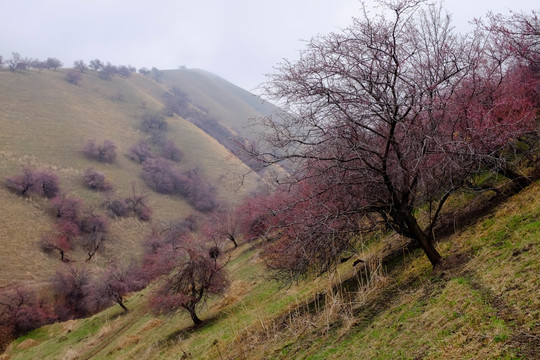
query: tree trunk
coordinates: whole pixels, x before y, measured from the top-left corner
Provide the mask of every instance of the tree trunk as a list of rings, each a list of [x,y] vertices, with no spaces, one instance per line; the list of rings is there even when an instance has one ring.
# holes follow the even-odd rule
[[[235,248],[239,247],[238,246],[238,245],[234,236],[233,235],[229,235],[229,240],[233,242]]]
[[[190,315],[193,322],[194,322],[195,326],[197,326],[202,323],[202,320],[199,319],[196,313],[195,308],[193,305],[191,305],[186,308],[188,311]]]
[[[408,214],[405,220],[409,229],[412,238],[418,241],[420,246],[427,256],[431,263],[434,268],[442,261],[442,256],[438,252],[434,246],[432,237],[426,234],[420,227],[416,219],[412,214]]]
[[[121,300],[117,302],[124,311],[125,312],[129,311],[128,310],[128,308],[124,305],[122,301]]]

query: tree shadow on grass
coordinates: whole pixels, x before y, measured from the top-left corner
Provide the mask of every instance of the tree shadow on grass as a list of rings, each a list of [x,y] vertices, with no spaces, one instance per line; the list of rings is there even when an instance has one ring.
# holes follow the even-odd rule
[[[179,340],[185,340],[189,338],[193,334],[199,331],[203,331],[208,329],[215,325],[219,321],[227,315],[222,313],[204,320],[200,324],[196,325],[192,325],[186,328],[179,329],[172,332],[168,334],[165,338],[160,341],[160,344],[166,345],[175,343]]]

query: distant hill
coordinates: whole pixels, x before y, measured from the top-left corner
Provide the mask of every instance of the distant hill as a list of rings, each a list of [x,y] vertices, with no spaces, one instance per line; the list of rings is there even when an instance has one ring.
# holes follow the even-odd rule
[[[180,69],[163,71],[163,83],[170,87],[174,86],[178,86],[189,95],[195,105],[209,110],[210,114],[219,117],[221,121],[240,135],[250,137],[253,133],[251,126],[254,124],[252,120],[262,116],[268,116],[281,111],[278,107],[212,73],[198,69]]]
[[[210,114],[222,126],[243,137],[251,135],[247,127],[251,118],[268,115],[277,108],[215,75],[201,70],[177,70],[161,71],[159,82],[150,75],[132,74],[127,79],[116,75],[110,80],[103,80],[93,71],[86,71],[77,85],[67,82],[65,77],[68,70],[11,72],[6,69],[0,69],[0,193],[3,214],[0,218],[0,246],[4,249],[0,254],[0,286],[19,280],[41,281],[51,274],[55,261],[40,251],[36,244],[43,233],[50,229],[53,222],[49,213],[47,200],[37,197],[22,198],[7,190],[3,184],[6,177],[19,173],[24,166],[52,169],[58,175],[63,193],[83,199],[85,207],[101,211],[100,204],[106,199],[104,194],[87,189],[82,182],[83,171],[90,166],[102,172],[114,187],[113,197],[126,197],[132,190],[132,182],[146,193],[154,214],[154,221],[165,222],[199,213],[180,196],[159,194],[148,187],[141,177],[141,165],[129,159],[129,149],[140,140],[149,140],[149,135],[141,130],[142,114],[161,111],[164,107],[164,95],[174,86],[188,95],[191,112],[199,114]],[[217,140],[187,120],[175,114],[164,119],[169,126],[165,136],[185,154],[177,166],[180,171],[196,168],[203,178],[214,187],[219,201],[234,202],[255,189],[261,179]],[[105,263],[111,255],[120,252],[122,257],[127,259],[140,253],[140,241],[150,230],[151,224],[129,218],[113,221],[111,225],[113,241],[96,261]],[[117,159],[112,163],[102,163],[88,158],[82,151],[88,138],[100,143],[109,138],[117,147]]]

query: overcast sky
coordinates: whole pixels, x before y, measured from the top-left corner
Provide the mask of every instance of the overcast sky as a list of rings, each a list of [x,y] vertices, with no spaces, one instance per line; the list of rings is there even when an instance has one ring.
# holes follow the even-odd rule
[[[282,58],[293,59],[304,46],[302,40],[308,40],[315,35],[336,31],[350,24],[352,16],[359,16],[360,0],[131,0],[0,0],[0,55],[8,59],[14,50],[24,57],[40,58],[57,57],[68,67],[72,66],[74,60],[82,59],[86,62],[96,58],[119,65],[165,69],[175,69],[181,65],[208,70],[248,90],[253,90]],[[536,0],[447,0],[444,7],[452,14],[456,28],[465,29],[469,20],[485,15],[488,10],[507,13],[509,9],[528,12],[539,7]]]

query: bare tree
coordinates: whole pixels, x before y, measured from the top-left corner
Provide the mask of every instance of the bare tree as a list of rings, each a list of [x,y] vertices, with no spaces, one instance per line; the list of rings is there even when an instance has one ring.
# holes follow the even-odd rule
[[[88,256],[86,261],[90,261],[99,249],[103,247],[107,239],[106,234],[108,232],[109,224],[107,220],[104,216],[98,214],[90,213],[81,222],[81,230],[82,232],[81,243]]]
[[[149,144],[145,141],[141,140],[130,148],[129,151],[129,155],[132,160],[142,164],[143,162],[152,157],[153,157],[152,150]]]
[[[52,69],[56,71],[59,68],[64,64],[58,59],[49,57],[45,62],[47,70],[48,69]]]
[[[104,65],[99,59],[93,59],[95,60],[91,60],[89,64],[89,68],[95,71],[98,71],[102,69]]]
[[[6,187],[20,195],[26,196],[32,193],[44,196],[48,198],[53,198],[59,193],[59,183],[58,176],[50,170],[35,170],[28,167],[24,167],[22,173],[22,174],[17,175],[6,178]]]
[[[249,148],[267,166],[286,162],[294,171],[289,178],[277,180],[292,187],[303,186],[308,197],[291,199],[285,206],[290,207],[316,199],[329,206],[320,208],[300,235],[303,241],[318,241],[329,234],[319,231],[325,223],[333,232],[332,242],[336,249],[346,249],[340,242],[348,242],[352,233],[371,229],[372,221],[362,221],[367,215],[402,235],[417,241],[434,267],[441,262],[441,256],[434,246],[434,228],[449,195],[462,187],[469,176],[481,168],[484,154],[479,154],[455,131],[459,124],[468,123],[466,112],[455,111],[456,95],[464,87],[478,87],[473,94],[481,93],[484,83],[476,78],[493,74],[479,68],[485,54],[481,44],[453,33],[449,17],[436,5],[427,5],[422,1],[403,0],[395,2],[381,2],[387,7],[385,15],[374,16],[365,10],[362,17],[354,20],[354,24],[341,32],[313,38],[297,62],[283,62],[264,86],[267,96],[281,104],[290,116],[270,117],[262,120],[269,130],[266,141],[273,150],[265,153]],[[422,204],[428,210],[425,220],[419,221],[416,210]],[[279,227],[296,225],[301,219],[282,219]],[[486,134],[494,129],[478,126]],[[519,135],[519,131],[506,138],[510,141]]]
[[[88,69],[88,67],[85,63],[84,60],[76,60],[73,65],[75,69],[80,70],[78,71],[82,73]]]
[[[51,279],[51,287],[55,297],[55,302],[56,312],[60,321],[87,316],[89,312],[86,306],[86,295],[85,289],[91,279],[89,273],[85,267],[78,267],[70,265],[66,265],[59,270],[55,274]]]
[[[104,140],[103,144],[99,144],[93,139],[88,139],[83,150],[88,157],[93,158],[99,161],[106,162],[113,162],[116,158],[116,145],[110,140]]]
[[[85,300],[87,308],[93,313],[101,310],[109,306],[113,303],[117,303],[126,313],[129,309],[126,307],[124,297],[128,292],[140,290],[145,286],[144,282],[137,278],[137,269],[133,263],[127,267],[123,267],[113,263],[108,266],[101,274],[89,282],[84,291],[88,294]]]
[[[18,336],[22,335],[36,328],[40,327],[52,321],[53,317],[35,292],[19,284],[8,288],[5,288],[0,291],[0,333],[2,336],[0,339],[0,351],[4,350],[8,340],[12,340]]]
[[[229,282],[225,275],[224,268],[225,264],[219,264],[216,257],[210,257],[210,251],[193,239],[187,237],[184,242],[178,247],[174,253],[174,266],[170,275],[166,278],[164,283],[156,292],[151,302],[152,306],[156,312],[172,312],[179,308],[183,308],[189,313],[191,318],[195,325],[199,325],[202,321],[197,314],[197,309],[210,294],[221,294],[228,288]]]
[[[223,206],[214,212],[205,224],[203,228],[203,232],[209,239],[213,239],[219,245],[223,240],[231,241],[235,248],[239,246],[237,241],[239,229],[239,218],[238,220],[239,213],[233,208],[228,208]]]
[[[12,57],[6,61],[6,63],[8,66],[10,71],[13,72],[21,68],[21,63],[22,65],[23,60],[18,52],[12,52]]]
[[[85,185],[89,188],[94,190],[103,191],[109,191],[112,189],[112,185],[106,180],[105,176],[102,172],[98,171],[91,167],[84,170],[83,177]]]

